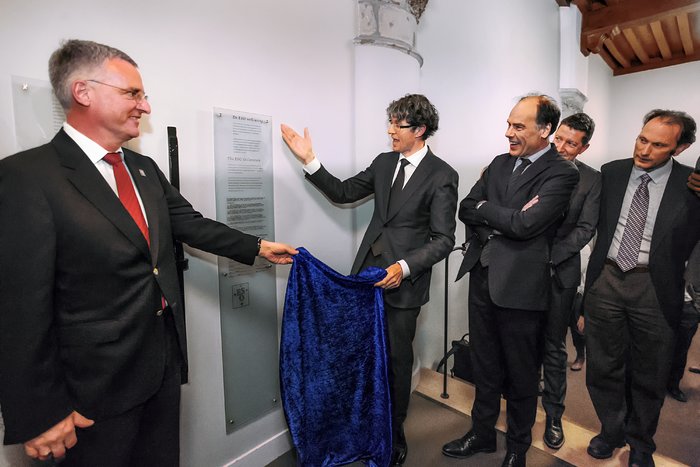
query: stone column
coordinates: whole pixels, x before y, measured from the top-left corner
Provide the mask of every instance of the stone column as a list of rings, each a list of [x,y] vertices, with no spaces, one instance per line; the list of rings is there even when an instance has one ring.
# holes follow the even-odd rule
[[[358,0],[358,23],[355,40],[355,67],[354,93],[355,123],[354,174],[366,168],[379,153],[391,151],[387,128],[386,109],[391,102],[407,94],[420,92],[420,68],[424,60],[415,48],[418,20],[428,0]],[[353,210],[354,247],[356,252],[372,215],[374,203],[371,199]],[[419,381],[420,359],[415,351],[412,386],[416,387]]]
[[[588,58],[583,56],[580,51],[581,15],[579,9],[575,6],[563,6],[559,8],[560,24],[560,98],[562,106],[562,118],[581,111],[588,100],[586,96],[588,83]]]

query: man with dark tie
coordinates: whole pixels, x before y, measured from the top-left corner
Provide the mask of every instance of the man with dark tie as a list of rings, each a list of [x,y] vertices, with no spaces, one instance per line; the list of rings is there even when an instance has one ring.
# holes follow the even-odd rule
[[[531,441],[531,429],[535,421],[541,360],[541,346],[551,290],[550,248],[579,178],[577,167],[559,155],[548,139],[559,122],[560,111],[555,101],[546,95],[529,95],[520,99],[509,115],[505,135],[509,142],[509,152],[498,156],[491,162],[460,206],[459,217],[466,225],[470,234],[468,250],[459,273],[470,272],[468,309],[470,337],[476,394],[472,410],[472,428],[466,435],[443,446],[442,453],[450,457],[465,458],[479,452],[492,452],[496,450],[496,436],[495,425],[499,415],[501,394],[507,399],[507,453],[502,466],[524,466]]]
[[[251,265],[257,255],[276,263],[290,263],[295,250],[284,244],[269,242],[201,216],[167,180],[153,160],[123,147],[124,142],[139,136],[140,118],[151,111],[136,63],[122,51],[90,41],[69,40],[50,56],[49,73],[53,90],[66,113],[66,122],[50,143],[0,160],[0,331],[0,400],[5,426],[5,444],[24,443],[25,452],[32,458],[51,459],[65,466],[177,466],[179,462],[179,421],[180,385],[188,379],[185,326],[172,239]]]
[[[601,432],[591,440],[587,452],[598,460],[611,457],[615,448],[631,444],[629,466],[652,466],[655,447],[653,439],[664,399],[674,345],[674,333],[681,317],[684,298],[684,271],[690,254],[700,235],[700,199],[684,186],[692,169],[674,161],[672,157],[681,153],[695,141],[696,122],[684,112],[655,109],[644,116],[642,129],[636,139],[632,158],[613,161],[602,166],[602,190],[596,243],[588,267],[584,304],[588,360],[586,382],[595,410],[601,422]]]
[[[369,266],[386,268],[387,276],[375,285],[384,288],[384,302],[390,348],[392,420],[392,465],[404,464],[408,450],[403,428],[409,402],[413,361],[412,343],[421,306],[428,302],[432,266],[446,257],[454,247],[455,216],[457,197],[458,173],[432,152],[425,142],[438,129],[438,112],[424,95],[409,94],[391,103],[387,109],[388,131],[391,141],[392,151],[378,155],[367,169],[343,181],[330,174],[315,156],[307,128],[302,136],[286,125],[281,126],[283,139],[297,158],[303,163],[307,178],[335,203],[351,203],[374,195],[374,211],[350,272],[354,274]]]
[[[553,449],[559,449],[565,441],[561,420],[565,407],[567,366],[566,335],[568,326],[572,328],[572,337],[577,333],[573,307],[578,287],[581,281],[581,257],[580,252],[593,237],[598,220],[601,183],[600,173],[577,159],[588,147],[595,128],[593,120],[586,113],[577,113],[563,119],[553,138],[553,143],[559,154],[564,158],[575,163],[581,177],[572,195],[564,221],[557,231],[551,250],[551,261],[553,274],[551,299],[545,331],[543,366],[544,386],[542,397],[542,405],[546,413],[546,421],[543,439],[546,445]]]

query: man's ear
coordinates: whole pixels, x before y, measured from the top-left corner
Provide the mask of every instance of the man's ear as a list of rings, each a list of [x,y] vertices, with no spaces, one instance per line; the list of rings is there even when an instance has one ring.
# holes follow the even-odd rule
[[[551,134],[552,127],[551,123],[548,123],[545,127],[540,130],[541,134],[541,137],[545,139],[548,139]]]
[[[585,144],[587,145],[584,145],[578,155],[582,154],[584,152],[589,148],[590,144]]]
[[[89,89],[86,81],[82,80],[76,80],[71,85],[71,93],[74,101],[80,105],[85,106],[89,106],[91,102],[91,98],[89,93]]]
[[[686,144],[678,145],[672,153],[671,156],[677,156],[681,153],[691,145],[690,143],[684,143]]]
[[[422,140],[422,137],[426,130],[426,126],[425,125],[421,125],[414,130],[414,134],[417,138],[421,138]]]

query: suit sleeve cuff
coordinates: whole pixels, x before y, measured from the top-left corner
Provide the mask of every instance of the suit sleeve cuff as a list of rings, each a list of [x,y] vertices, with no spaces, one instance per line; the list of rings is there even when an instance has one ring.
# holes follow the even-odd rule
[[[403,260],[398,260],[397,263],[401,266],[403,274],[403,276],[402,280],[408,278],[410,275],[410,269],[408,265],[405,260],[401,259]]]
[[[321,164],[318,158],[314,158],[310,163],[303,166],[303,169],[307,174],[312,175],[321,168]]]

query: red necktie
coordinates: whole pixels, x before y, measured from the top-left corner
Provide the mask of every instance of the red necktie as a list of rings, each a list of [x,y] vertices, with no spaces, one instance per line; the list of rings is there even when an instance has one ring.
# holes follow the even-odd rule
[[[131,179],[119,153],[108,153],[103,159],[113,167],[114,174],[117,186],[118,195],[122,203],[136,223],[150,246],[149,231]]]

